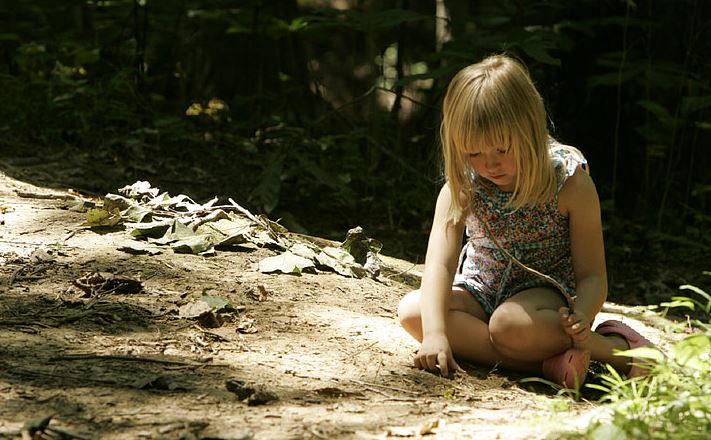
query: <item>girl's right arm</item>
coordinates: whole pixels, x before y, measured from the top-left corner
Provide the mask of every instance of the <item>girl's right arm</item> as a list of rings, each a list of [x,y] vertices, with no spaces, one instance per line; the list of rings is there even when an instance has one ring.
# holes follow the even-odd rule
[[[446,319],[449,311],[452,285],[461,249],[464,226],[463,222],[454,223],[447,219],[451,201],[451,191],[446,183],[441,190],[437,200],[434,218],[430,233],[423,276],[420,289],[421,295],[420,303],[423,332],[422,344],[414,360],[415,366],[432,371],[437,371],[437,366],[442,376],[448,376],[451,370],[463,371],[455,361],[446,334],[447,326]]]

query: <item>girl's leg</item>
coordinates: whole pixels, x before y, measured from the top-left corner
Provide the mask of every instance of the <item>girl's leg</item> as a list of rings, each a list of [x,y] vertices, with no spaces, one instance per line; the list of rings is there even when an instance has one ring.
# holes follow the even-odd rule
[[[532,288],[517,293],[494,310],[489,322],[489,327],[492,341],[496,349],[504,355],[524,361],[539,362],[563,352],[571,347],[572,342],[561,326],[558,309],[565,304],[563,297],[557,291],[547,288]]]
[[[629,345],[623,337],[616,335],[603,335],[593,332],[585,345],[577,348],[585,349],[591,351],[591,358],[600,362],[609,364],[617,371],[625,374],[629,372],[632,366],[628,363],[632,360],[628,357],[618,356],[613,354],[613,350],[625,350],[629,349]]]
[[[447,321],[447,335],[452,351],[456,357],[478,364],[490,366],[497,365],[514,370],[540,373],[540,362],[530,362],[517,360],[506,356],[495,349],[492,342],[486,315],[477,300],[467,291],[461,288],[453,288],[450,303],[450,309]],[[401,301],[398,310],[398,315],[400,322],[404,329],[420,342],[422,341],[422,329],[420,307],[420,291],[409,292]]]
[[[525,361],[541,361],[563,352],[572,346],[572,342],[561,326],[558,309],[565,304],[561,295],[554,290],[545,288],[534,288],[520,292],[507,300],[493,312],[489,322],[489,330],[496,350],[506,356]],[[619,372],[625,373],[630,370],[629,358],[614,355],[613,350],[627,350],[629,346],[623,337],[615,335],[606,336],[593,332],[585,345],[576,347],[583,350],[590,350],[591,359],[610,364]]]

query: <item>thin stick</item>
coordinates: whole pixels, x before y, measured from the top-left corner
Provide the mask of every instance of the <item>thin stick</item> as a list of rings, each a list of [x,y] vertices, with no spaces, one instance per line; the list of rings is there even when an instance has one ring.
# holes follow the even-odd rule
[[[204,366],[205,364],[166,359],[147,357],[142,357],[123,355],[103,355],[87,353],[77,353],[79,354],[74,354],[52,357],[49,361],[77,360],[94,359],[103,360],[101,359],[112,360],[135,361],[142,362],[149,362],[175,365],[192,366]]]
[[[372,383],[362,381],[355,379],[346,379],[355,383],[366,386],[386,389],[405,393],[410,394],[418,395],[421,393],[413,391],[400,388],[383,385]]]
[[[477,218],[484,228],[488,236],[494,243],[511,261],[524,270],[541,278],[555,286],[563,295],[566,298],[571,315],[573,313],[574,303],[574,299],[558,281],[551,277],[527,266],[507,251],[495,237],[489,228],[487,223],[476,213],[474,213]]]
[[[21,320],[0,320],[0,326],[38,326],[46,328],[52,328],[52,326],[35,321],[31,321],[29,322],[25,320]]]
[[[39,193],[23,191],[16,191],[17,196],[24,198],[42,199],[57,200],[62,200],[66,201],[79,199],[79,197],[73,195],[67,194],[57,194]]]

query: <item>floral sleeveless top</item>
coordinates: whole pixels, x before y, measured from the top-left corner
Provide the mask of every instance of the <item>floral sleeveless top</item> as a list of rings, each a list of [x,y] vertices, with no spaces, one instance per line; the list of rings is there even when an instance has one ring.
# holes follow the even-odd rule
[[[550,152],[558,182],[556,196],[548,203],[537,206],[526,206],[516,209],[506,206],[513,194],[501,191],[492,182],[484,181],[476,186],[471,207],[479,215],[470,214],[466,219],[466,232],[468,239],[460,257],[459,271],[453,285],[464,287],[474,295],[488,315],[502,303],[515,294],[523,290],[536,287],[552,287],[548,282],[520,268],[507,257],[487,235],[486,229],[480,223],[479,218],[486,222],[491,232],[505,249],[527,266],[552,277],[574,295],[575,283],[570,245],[568,218],[558,211],[558,193],[567,179],[574,174],[578,166],[586,167],[586,160],[577,150],[552,142]]]

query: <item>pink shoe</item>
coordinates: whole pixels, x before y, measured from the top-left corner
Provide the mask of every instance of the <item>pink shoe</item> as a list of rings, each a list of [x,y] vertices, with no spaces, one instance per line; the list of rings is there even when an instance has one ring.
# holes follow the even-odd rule
[[[624,338],[627,342],[630,349],[645,346],[649,346],[653,345],[650,341],[645,338],[635,330],[620,321],[613,320],[609,320],[600,324],[594,331],[602,335],[615,334]],[[627,374],[627,378],[649,375],[649,369],[639,365],[642,361],[632,357],[632,365],[630,370]],[[648,363],[652,361],[645,359],[644,361]]]
[[[590,352],[586,350],[582,350],[574,348],[571,348],[560,354],[547,359],[543,362],[542,367],[543,374],[545,378],[563,386],[563,387],[573,389],[579,389],[584,382],[587,374],[590,361]]]

